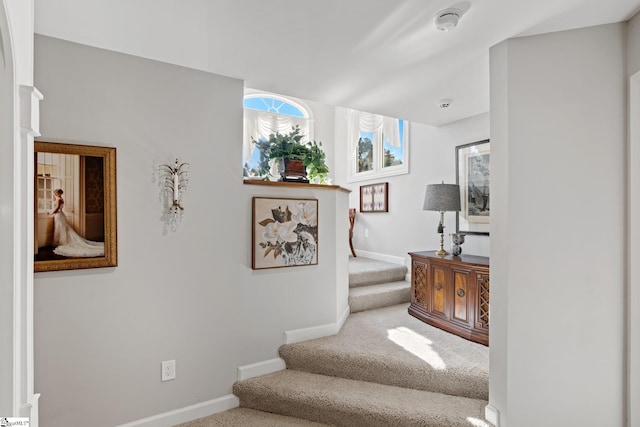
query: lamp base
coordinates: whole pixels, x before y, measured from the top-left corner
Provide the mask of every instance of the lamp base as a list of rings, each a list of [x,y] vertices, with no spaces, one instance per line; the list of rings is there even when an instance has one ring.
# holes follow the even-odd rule
[[[448,252],[442,248],[436,252],[436,255],[439,256],[444,256],[449,255],[449,252]]]
[[[436,253],[437,256],[445,256],[449,254],[444,248],[444,233],[443,231],[444,227],[442,226],[442,222],[441,220],[440,227],[442,230],[440,233],[440,249]]]

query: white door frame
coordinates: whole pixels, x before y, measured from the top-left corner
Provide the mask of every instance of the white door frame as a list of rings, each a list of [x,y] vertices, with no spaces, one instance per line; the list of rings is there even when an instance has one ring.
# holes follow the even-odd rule
[[[638,262],[640,258],[640,189],[640,72],[636,72],[630,79],[629,114],[629,140],[627,162],[628,183],[627,190],[628,203],[627,222],[628,237],[627,246],[627,273],[628,277],[627,302],[628,315],[627,320],[628,345],[627,362],[628,375],[627,396],[628,427],[640,427],[640,374],[640,266]]]
[[[39,102],[42,96],[33,85],[33,0],[2,0],[0,7],[0,33],[2,37],[2,57],[0,75],[0,120],[4,134],[0,129],[0,146],[2,153],[0,160],[0,292],[2,298],[0,318],[0,367],[4,378],[11,378],[8,385],[0,385],[2,399],[0,416],[29,417],[31,427],[38,427],[38,403],[39,395],[34,392],[33,300],[33,195],[33,138],[39,135]]]
[[[13,53],[7,13],[4,0],[0,6],[0,145],[0,150],[3,154],[0,158],[0,336],[0,378],[4,379],[0,383],[0,416],[14,416],[16,407],[14,389],[14,326],[15,322],[14,289],[13,215],[14,211],[13,196],[13,164],[15,120],[15,89]],[[12,381],[5,381],[11,377]]]

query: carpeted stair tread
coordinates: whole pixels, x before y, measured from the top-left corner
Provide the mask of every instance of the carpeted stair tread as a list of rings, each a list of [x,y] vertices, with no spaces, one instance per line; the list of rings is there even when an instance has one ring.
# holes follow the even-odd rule
[[[352,313],[405,303],[410,301],[410,283],[404,280],[365,286],[356,287],[350,289],[348,302],[350,307],[350,312]]]
[[[338,426],[396,426],[451,427],[490,426],[483,418],[483,412],[487,402],[483,400],[451,396],[423,391],[315,374],[287,369],[283,371],[238,382],[233,386],[234,393],[240,398],[241,406]]]
[[[287,368],[324,375],[347,378],[458,396],[488,400],[488,368],[489,352],[487,347],[464,339],[426,324],[407,314],[408,303],[351,314],[338,335],[291,344],[282,345],[279,350],[280,356],[285,360]]]
[[[349,261],[349,284],[350,288],[394,281],[404,281],[407,273],[407,266],[381,261],[360,257],[352,258]]]
[[[236,408],[209,416],[197,419],[190,422],[178,425],[173,427],[236,427],[240,426],[247,427],[322,427],[327,425],[303,419],[265,412],[247,408]]]

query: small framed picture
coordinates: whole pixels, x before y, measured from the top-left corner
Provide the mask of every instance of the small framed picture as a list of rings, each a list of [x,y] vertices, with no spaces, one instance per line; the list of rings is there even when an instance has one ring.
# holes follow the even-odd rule
[[[365,213],[384,212],[388,212],[388,182],[380,183],[360,186],[360,212]]]
[[[462,207],[460,212],[456,213],[456,229],[457,233],[489,235],[490,226],[490,140],[481,141],[456,147],[456,160],[457,182],[460,186]]]

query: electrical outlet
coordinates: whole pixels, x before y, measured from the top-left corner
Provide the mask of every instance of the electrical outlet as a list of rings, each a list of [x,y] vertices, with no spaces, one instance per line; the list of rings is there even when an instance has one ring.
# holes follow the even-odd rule
[[[161,381],[165,381],[174,380],[176,377],[176,364],[175,360],[170,360],[168,361],[163,361],[161,364]]]
[[[364,236],[365,238],[369,237],[369,230],[370,229],[366,228],[364,230]]]

